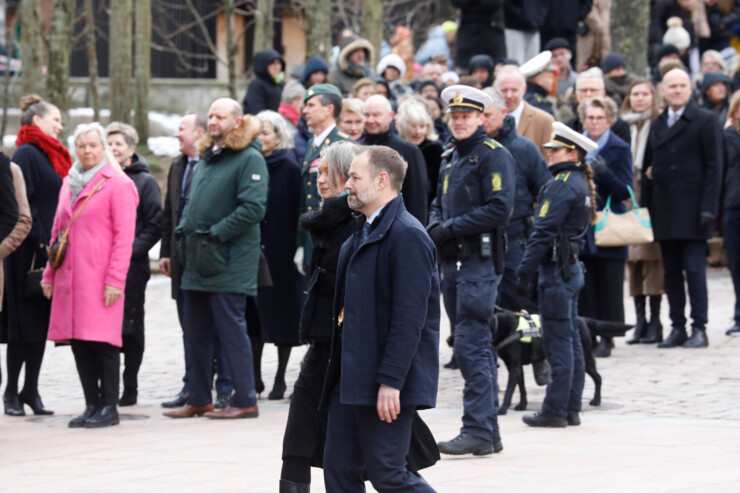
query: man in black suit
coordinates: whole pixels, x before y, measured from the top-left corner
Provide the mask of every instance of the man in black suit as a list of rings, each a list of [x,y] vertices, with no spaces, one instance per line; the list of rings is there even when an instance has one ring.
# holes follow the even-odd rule
[[[681,69],[673,69],[664,76],[661,91],[668,106],[652,124],[643,167],[644,176],[641,200],[650,209],[655,239],[660,242],[664,269],[664,284],[670,308],[672,332],[658,347],[669,348],[681,345],[687,348],[708,347],[705,327],[707,322],[708,304],[706,277],[706,240],[710,238],[718,207],[722,158],[722,134],[715,114],[702,108],[691,99],[691,84],[688,74]],[[688,340],[686,329],[684,272],[691,304],[692,334]]]
[[[162,235],[159,264],[161,272],[172,278],[172,298],[177,301],[178,315],[182,321],[182,301],[179,288],[182,271],[177,255],[177,243],[174,231],[180,220],[188,196],[190,184],[200,158],[196,144],[207,130],[207,118],[204,114],[188,113],[182,118],[175,136],[179,140],[181,154],[173,159],[168,176],[162,224]],[[217,406],[223,407],[227,396],[233,389],[225,361],[219,349],[217,356],[218,361]],[[188,395],[188,365],[186,356],[186,369],[183,388],[179,394],[172,400],[161,403],[164,408],[177,408],[185,405]]]

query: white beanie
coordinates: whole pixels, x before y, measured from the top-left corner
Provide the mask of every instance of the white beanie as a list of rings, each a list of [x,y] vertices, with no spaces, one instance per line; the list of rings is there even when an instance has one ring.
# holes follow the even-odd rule
[[[690,33],[684,28],[682,20],[678,17],[672,17],[667,20],[668,28],[663,37],[663,44],[671,44],[680,50],[684,50],[690,47],[691,43]]]

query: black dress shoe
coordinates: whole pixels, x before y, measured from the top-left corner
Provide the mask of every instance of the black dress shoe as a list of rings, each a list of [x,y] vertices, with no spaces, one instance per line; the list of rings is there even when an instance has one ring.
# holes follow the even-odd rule
[[[125,388],[118,403],[119,406],[131,406],[136,404],[137,402],[138,393],[136,389],[129,388]]]
[[[189,392],[181,391],[173,400],[167,401],[162,403],[161,406],[167,408],[178,408],[183,407],[186,403],[189,396]]]
[[[11,416],[25,416],[25,412],[22,404],[18,395],[11,396],[5,396],[4,399],[5,414]]]
[[[296,483],[285,479],[281,479],[279,485],[279,493],[310,493],[310,483]]]
[[[231,394],[222,393],[218,393],[214,404],[214,408],[218,409],[222,409],[228,406],[230,402]]]
[[[578,426],[582,423],[581,422],[578,411],[568,411],[567,414],[567,424],[570,426]]]
[[[671,348],[675,347],[682,346],[687,339],[686,331],[684,327],[674,327],[668,337],[662,342],[658,344],[658,348]]]
[[[693,328],[691,337],[681,346],[687,348],[704,348],[708,347],[708,340],[705,329],[701,328]]]
[[[80,428],[85,426],[86,421],[96,414],[98,410],[98,406],[88,405],[85,409],[81,415],[71,420],[67,425],[71,428]]]
[[[566,418],[552,414],[543,410],[541,410],[535,414],[524,416],[522,419],[525,424],[534,427],[565,427],[568,425]]]
[[[453,354],[449,362],[443,365],[444,368],[449,369],[459,369],[459,366],[456,359],[455,355]]]
[[[287,388],[286,382],[283,380],[275,383],[271,391],[268,396],[268,400],[279,400],[283,399],[285,392]]]
[[[53,415],[55,411],[51,410],[45,409],[42,402],[40,397],[37,393],[34,397],[30,398],[21,392],[18,397],[21,403],[29,406],[32,410],[35,415]]]
[[[726,335],[729,335],[736,334],[740,333],[740,324],[739,326],[736,322],[731,328],[726,331]]]
[[[104,406],[94,415],[85,421],[84,426],[86,428],[98,428],[111,426],[119,424],[119,417],[116,406]]]
[[[494,447],[491,442],[482,438],[463,432],[451,440],[446,442],[440,442],[437,444],[440,452],[445,454],[454,455],[462,455],[466,454],[481,455],[488,455],[494,453]],[[504,448],[499,441],[500,450]]]

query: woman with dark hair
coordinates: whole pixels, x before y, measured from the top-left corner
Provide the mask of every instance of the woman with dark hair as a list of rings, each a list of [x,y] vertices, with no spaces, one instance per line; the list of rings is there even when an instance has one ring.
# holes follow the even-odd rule
[[[617,214],[625,213],[627,209],[623,202],[631,197],[628,188],[633,183],[632,162],[629,145],[609,129],[617,118],[617,106],[611,99],[604,97],[597,97],[581,102],[578,108],[579,116],[584,125],[584,135],[598,144],[598,148],[586,154],[586,159],[594,173],[594,182],[596,186],[596,211],[605,209],[607,199],[611,196],[611,210]],[[586,234],[586,245],[581,251],[580,257],[585,266],[585,287],[582,292],[579,302],[579,315],[605,321],[624,323],[623,287],[627,247],[598,247],[595,242],[593,226]],[[613,346],[613,341],[602,337],[594,353],[597,357],[609,357]]]
[[[635,327],[632,339],[626,340],[627,344],[662,342],[662,325],[660,319],[660,310],[663,291],[663,272],[661,252],[657,241],[649,244],[630,246],[628,252],[629,290],[634,302],[636,317]],[[629,125],[631,137],[630,146],[634,171],[633,187],[638,203],[641,189],[642,171],[644,156],[652,121],[661,114],[657,104],[656,91],[651,81],[645,78],[635,78],[629,86],[621,110],[621,118]],[[646,315],[648,300],[650,311],[649,323]]]
[[[57,139],[62,129],[61,115],[57,107],[32,94],[21,98],[21,126],[16,139],[17,148],[11,160],[20,166],[26,185],[26,191],[32,215],[32,229],[19,248],[5,259],[5,307],[2,311],[3,318],[1,340],[8,343],[7,354],[7,380],[4,396],[5,413],[12,416],[25,416],[24,404],[29,406],[35,414],[53,414],[50,410],[45,409],[38,391],[38,381],[46,343],[51,305],[48,300],[24,291],[24,281],[29,270],[43,267],[47,259],[46,248],[51,238],[51,231],[63,177],[67,176],[72,163],[69,152]],[[18,391],[19,375],[25,364],[25,377],[23,389]]]

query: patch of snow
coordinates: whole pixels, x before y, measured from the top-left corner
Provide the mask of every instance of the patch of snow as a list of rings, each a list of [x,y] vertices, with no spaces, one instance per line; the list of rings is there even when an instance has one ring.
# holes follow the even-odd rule
[[[175,134],[179,126],[180,120],[182,119],[182,115],[161,112],[151,111],[148,114],[149,120],[157,123],[171,135]]]
[[[150,137],[147,141],[148,148],[154,155],[161,156],[176,157],[180,152],[180,145],[178,140],[173,137]]]
[[[16,137],[18,136],[14,135],[4,135],[2,143],[3,147],[15,147]]]

